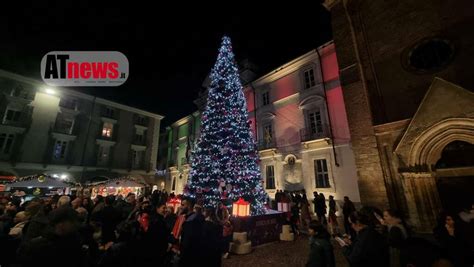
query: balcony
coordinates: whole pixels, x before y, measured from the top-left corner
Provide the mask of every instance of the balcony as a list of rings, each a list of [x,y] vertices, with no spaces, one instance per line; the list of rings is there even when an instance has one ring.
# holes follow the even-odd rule
[[[61,98],[59,104],[60,107],[66,109],[74,111],[77,111],[78,109],[77,101],[74,99],[65,99]]]
[[[321,124],[314,128],[308,127],[310,128],[304,128],[300,130],[300,134],[301,142],[303,142],[320,139],[327,138],[331,137],[330,136],[329,131],[329,125],[325,124]]]
[[[148,118],[143,116],[135,116],[134,119],[134,124],[137,125],[141,126],[148,127]]]
[[[73,122],[71,121],[61,120],[57,120],[56,123],[52,124],[52,132],[57,133],[59,133],[69,135],[76,135],[75,130],[74,132]]]
[[[141,136],[141,138],[136,135],[134,139],[133,137],[132,143],[133,145],[142,146],[146,146],[146,140],[145,136]]]
[[[266,140],[260,140],[257,145],[257,148],[259,151],[262,150],[276,148],[277,146],[276,141],[274,140],[264,141]]]

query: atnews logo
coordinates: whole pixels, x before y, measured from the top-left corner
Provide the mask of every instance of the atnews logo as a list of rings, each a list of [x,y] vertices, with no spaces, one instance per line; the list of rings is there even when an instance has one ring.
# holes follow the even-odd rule
[[[41,64],[41,75],[45,83],[52,86],[118,86],[122,84],[127,80],[129,73],[129,65],[128,60],[122,53],[114,51],[77,51],[73,52],[57,51],[48,52],[42,59]]]

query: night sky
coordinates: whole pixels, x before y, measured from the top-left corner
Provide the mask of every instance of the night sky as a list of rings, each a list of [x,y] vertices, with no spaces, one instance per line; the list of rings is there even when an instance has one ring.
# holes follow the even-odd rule
[[[258,74],[261,75],[305,53],[321,44],[331,40],[330,14],[317,3],[303,5],[299,2],[293,6],[276,4],[257,7],[250,5],[241,6],[241,1],[233,4],[239,8],[232,8],[232,2],[226,3],[227,9],[221,12],[211,11],[210,7],[199,6],[193,7],[183,2],[178,5],[186,5],[186,11],[181,7],[160,7],[160,1],[152,5],[118,6],[116,1],[114,6],[99,6],[76,1],[72,3],[48,4],[38,1],[31,5],[10,9],[2,8],[0,19],[0,29],[2,36],[0,43],[0,68],[20,74],[40,79],[40,61],[45,53],[56,50],[71,51],[115,50],[124,53],[130,62],[130,75],[126,83],[119,87],[86,88],[82,87],[77,90],[166,116],[163,125],[167,125],[197,109],[193,102],[201,88],[202,83],[216,60],[218,47],[223,33],[231,37],[237,61],[247,58],[259,67]]]

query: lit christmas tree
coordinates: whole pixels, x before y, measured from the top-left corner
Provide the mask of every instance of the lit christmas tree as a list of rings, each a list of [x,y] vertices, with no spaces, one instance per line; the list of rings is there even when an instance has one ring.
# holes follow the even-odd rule
[[[251,131],[247,111],[247,106],[243,90],[229,37],[223,37],[216,63],[211,71],[210,78],[211,82],[208,95],[206,108],[202,116],[201,134],[191,157],[192,170],[185,191],[185,195],[200,199],[205,207],[217,207],[222,200],[236,201],[241,197],[250,203],[252,216],[265,213],[264,203],[267,196],[262,185],[258,154]]]

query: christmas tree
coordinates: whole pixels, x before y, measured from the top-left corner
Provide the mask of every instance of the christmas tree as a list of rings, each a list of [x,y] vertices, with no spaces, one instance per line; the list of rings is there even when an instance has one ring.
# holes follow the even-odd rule
[[[266,195],[262,185],[258,154],[248,120],[247,106],[243,90],[229,37],[223,37],[217,60],[211,71],[210,78],[211,82],[209,88],[206,108],[202,115],[201,133],[191,157],[192,170],[185,191],[185,195],[201,200],[204,207],[217,207],[220,202],[224,200],[230,203],[242,198],[249,202],[252,216],[265,213],[264,203]]]

